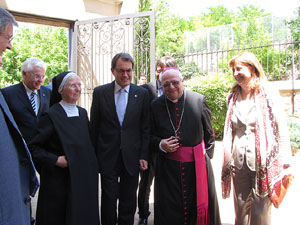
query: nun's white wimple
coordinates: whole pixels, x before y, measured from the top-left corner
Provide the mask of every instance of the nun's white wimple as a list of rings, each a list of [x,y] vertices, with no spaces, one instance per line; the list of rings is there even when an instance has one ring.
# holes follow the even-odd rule
[[[69,78],[73,76],[78,76],[76,73],[72,72],[71,72],[67,74],[63,79],[58,89],[58,92],[61,93],[61,90],[62,92],[64,86]]]

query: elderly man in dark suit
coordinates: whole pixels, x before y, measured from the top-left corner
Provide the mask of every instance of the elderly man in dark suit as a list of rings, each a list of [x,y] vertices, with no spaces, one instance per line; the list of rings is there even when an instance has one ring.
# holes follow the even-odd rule
[[[111,71],[115,78],[113,82],[108,84],[96,87],[93,94],[93,100],[91,110],[91,129],[92,139],[96,150],[101,176],[102,199],[101,200],[101,225],[132,225],[134,222],[134,216],[136,209],[136,194],[138,183],[139,169],[146,170],[148,166],[147,164],[150,128],[149,121],[149,98],[147,90],[131,83],[134,64],[132,57],[126,53],[119,53],[112,58]],[[119,198],[118,209],[118,216],[117,213],[117,201]]]
[[[11,113],[1,92],[0,93],[0,174],[0,224],[11,224],[26,225],[30,224],[30,195],[34,196],[38,188],[39,184],[29,151],[25,142]],[[12,15],[4,9],[0,7],[0,60],[2,65],[2,53],[7,49],[12,49],[11,41],[13,36],[13,25],[17,25],[17,23]]]
[[[46,65],[42,60],[34,58],[28,58],[23,64],[21,69],[23,78],[23,81],[18,84],[10,86],[1,90],[18,126],[27,144],[31,139],[33,131],[37,124],[37,120],[39,116],[49,108],[49,103],[51,91],[47,88],[42,85],[45,79]]]
[[[157,151],[154,146],[150,146],[148,166],[148,170],[140,172],[141,179],[140,179],[138,191],[138,197],[139,221],[139,225],[147,225],[148,221],[148,216],[150,215],[149,206],[149,200],[152,182],[155,175],[155,169],[156,163]],[[156,80],[155,80],[144,85],[142,87],[146,88],[149,92],[150,104],[154,98],[160,97],[163,93],[163,88],[159,80],[159,76],[163,70],[167,67],[178,67],[175,59],[168,56],[164,56],[157,60],[156,67]]]

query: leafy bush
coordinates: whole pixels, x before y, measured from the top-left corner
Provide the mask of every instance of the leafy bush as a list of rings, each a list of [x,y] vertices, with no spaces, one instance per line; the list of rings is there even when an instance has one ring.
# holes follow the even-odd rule
[[[232,75],[226,74],[214,74],[216,75],[204,76],[198,76],[193,78],[186,83],[188,83],[187,88],[204,95],[209,106],[211,110],[212,120],[213,125],[215,133],[217,139],[221,139],[223,135],[224,124],[226,115],[227,107],[226,99],[228,95],[233,84],[233,80]]]
[[[33,26],[22,25],[16,29],[16,33],[12,44],[13,48],[10,50],[5,51],[3,58],[3,67],[0,71],[0,87],[4,87],[22,81],[21,67],[23,62],[28,58],[32,57],[39,58],[47,63],[46,79],[45,84],[47,84],[49,78],[54,76],[61,72],[68,70],[68,34],[67,29],[63,28],[51,27],[39,25]]]
[[[288,119],[288,125],[290,137],[290,140],[293,154],[294,154],[300,150],[300,120],[295,118],[292,118],[292,117]]]
[[[199,70],[196,63],[192,61],[193,62],[189,62],[180,67],[180,70],[184,79],[189,79],[193,76],[197,76],[199,74]]]

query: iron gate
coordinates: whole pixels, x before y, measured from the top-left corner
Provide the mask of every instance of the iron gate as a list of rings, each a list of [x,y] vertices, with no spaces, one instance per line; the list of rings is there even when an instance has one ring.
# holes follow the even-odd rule
[[[154,12],[143,12],[141,13],[101,18],[93,20],[75,22],[72,49],[72,53],[71,70],[76,72],[81,78],[83,85],[81,98],[78,104],[89,111],[91,105],[93,89],[97,86],[111,82],[114,80],[110,70],[111,66],[111,60],[114,55],[120,52],[126,52],[132,55],[135,61],[134,82],[136,82],[138,75],[145,74],[155,80],[155,39],[154,16]]]

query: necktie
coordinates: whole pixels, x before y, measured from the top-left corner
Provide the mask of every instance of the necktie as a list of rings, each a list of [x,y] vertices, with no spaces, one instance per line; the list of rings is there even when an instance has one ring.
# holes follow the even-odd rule
[[[123,89],[120,89],[120,94],[117,100],[117,112],[120,124],[122,125],[125,113],[126,107],[126,93],[125,89],[121,88]]]
[[[34,92],[32,92],[30,96],[30,101],[33,109],[36,115],[36,104],[35,97],[36,93]]]

